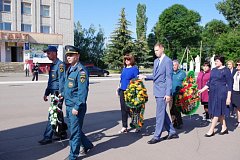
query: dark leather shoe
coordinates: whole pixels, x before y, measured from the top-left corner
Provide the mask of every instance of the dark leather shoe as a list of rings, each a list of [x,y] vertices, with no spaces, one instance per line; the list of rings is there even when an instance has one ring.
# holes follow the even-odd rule
[[[80,151],[81,156],[82,155],[86,155],[94,146],[93,146],[89,148],[84,148],[81,150]]]
[[[151,140],[146,143],[150,144],[154,144],[159,142],[161,141],[153,138]]]
[[[175,139],[179,138],[178,134],[174,133],[176,134],[170,134],[167,139],[170,140],[171,139]]]
[[[52,140],[48,139],[43,139],[37,142],[41,145],[44,145],[52,143]]]
[[[223,135],[228,134],[228,129],[227,129],[224,131],[219,133],[219,135]]]
[[[203,135],[206,137],[211,137],[215,135],[215,132],[213,132],[213,133],[209,135],[207,134]]]

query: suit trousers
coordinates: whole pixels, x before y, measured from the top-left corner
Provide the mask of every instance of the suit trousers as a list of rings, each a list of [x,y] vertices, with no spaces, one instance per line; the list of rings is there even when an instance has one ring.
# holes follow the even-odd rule
[[[157,105],[156,112],[156,126],[154,136],[155,139],[159,140],[163,131],[163,127],[165,127],[165,128],[168,132],[168,134],[175,134],[176,132],[174,128],[166,111],[166,108],[167,104],[164,98],[165,97],[156,97],[155,96]]]

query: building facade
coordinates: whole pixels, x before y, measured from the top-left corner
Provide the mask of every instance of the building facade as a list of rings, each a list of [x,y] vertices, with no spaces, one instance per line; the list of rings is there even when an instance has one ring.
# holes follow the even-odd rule
[[[0,0],[0,62],[23,62],[27,60],[33,60],[33,62],[44,63],[48,63],[50,62],[46,56],[42,51],[45,48],[49,45],[55,45],[58,49],[58,57],[63,60],[63,46],[68,45],[74,45],[74,34],[73,29],[74,25],[73,12],[73,0]]]

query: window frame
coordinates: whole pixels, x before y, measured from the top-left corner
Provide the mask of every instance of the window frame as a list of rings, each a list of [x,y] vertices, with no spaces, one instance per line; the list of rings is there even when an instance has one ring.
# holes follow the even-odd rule
[[[21,26],[21,31],[23,32],[32,32],[32,25],[30,24],[26,24],[22,23]],[[27,28],[30,27],[30,31],[29,30],[25,30],[25,28]]]
[[[40,31],[41,33],[50,34],[51,33],[50,28],[50,26],[42,25],[41,24]],[[48,31],[50,32],[44,32],[44,27],[48,27]]]
[[[50,17],[50,6],[48,5],[41,5],[41,11],[40,15],[43,17]],[[45,16],[45,11],[48,11],[48,14],[46,15]]]
[[[11,31],[12,26],[11,25],[13,23],[7,22],[0,22],[0,30],[4,30]],[[9,23],[10,27],[10,29],[6,29],[6,25],[8,25]]]
[[[2,12],[11,12],[11,0],[3,0],[2,3]],[[5,10],[5,6],[9,6],[10,7],[9,10]]]
[[[33,4],[25,2],[21,2],[21,14],[27,15],[31,15],[32,13],[32,7],[31,9],[32,5]],[[27,12],[30,10],[30,13]],[[29,8],[29,6],[30,6],[30,7]],[[27,9],[27,10],[26,11],[26,9]]]

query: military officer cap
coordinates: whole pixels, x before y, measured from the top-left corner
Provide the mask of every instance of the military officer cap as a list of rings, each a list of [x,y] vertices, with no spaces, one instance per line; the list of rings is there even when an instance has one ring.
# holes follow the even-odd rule
[[[49,52],[57,52],[58,51],[56,47],[54,46],[48,46],[48,48],[43,50],[43,52],[46,52],[44,53]]]
[[[67,45],[65,46],[66,54],[79,54],[79,49],[77,47],[69,45]]]

